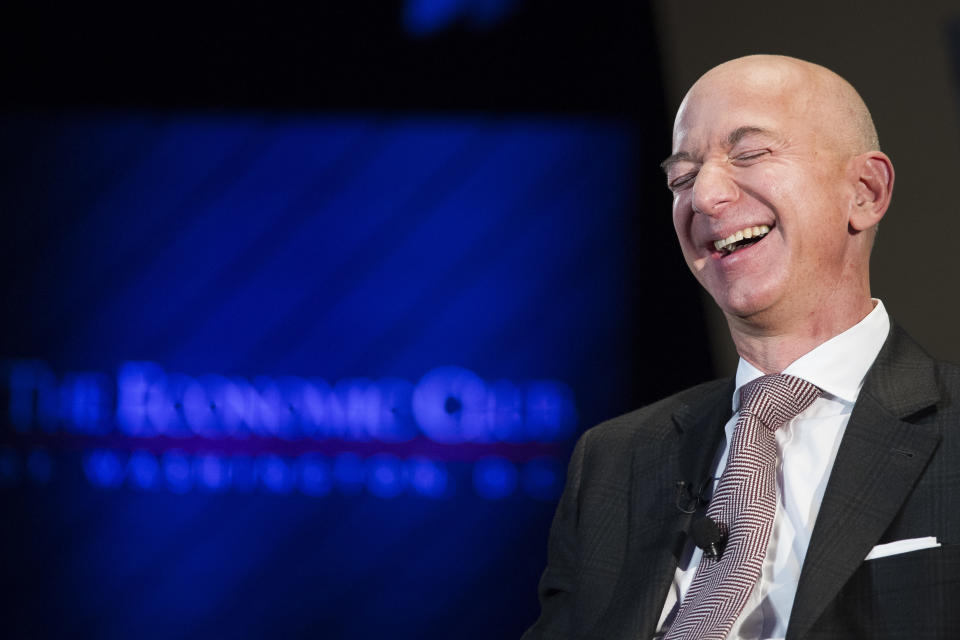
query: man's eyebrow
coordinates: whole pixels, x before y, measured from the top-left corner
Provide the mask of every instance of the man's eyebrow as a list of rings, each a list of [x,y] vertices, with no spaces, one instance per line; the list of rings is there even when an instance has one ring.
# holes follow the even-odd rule
[[[694,161],[692,154],[682,151],[673,154],[666,158],[660,165],[664,172],[668,172],[672,165],[682,161]]]

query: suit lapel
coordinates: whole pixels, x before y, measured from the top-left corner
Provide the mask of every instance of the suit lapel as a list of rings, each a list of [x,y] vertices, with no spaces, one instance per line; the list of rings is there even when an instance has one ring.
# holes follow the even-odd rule
[[[631,639],[652,637],[677,566],[674,552],[689,524],[690,516],[677,507],[677,480],[697,484],[710,473],[710,466],[731,412],[730,403],[734,384],[731,380],[717,382],[692,401],[679,404],[671,416],[673,424],[664,426],[663,436],[652,442],[645,439],[638,442],[632,453],[627,546],[624,566],[613,592],[613,599],[603,618],[605,625],[598,637]]]
[[[694,405],[682,405],[673,413],[673,419],[680,437],[680,448],[678,476],[692,487],[695,493],[699,493],[703,488],[704,481],[713,477],[713,462],[722,438],[723,427],[732,415],[732,396],[734,389],[734,382],[731,378],[721,389],[720,393],[703,397]]]
[[[867,377],[844,434],[815,525],[799,582],[787,634],[787,640],[798,640],[807,632],[857,569],[898,513],[939,442],[939,432],[935,426],[912,424],[907,419],[934,406],[938,400],[934,362],[895,324],[889,337]]]

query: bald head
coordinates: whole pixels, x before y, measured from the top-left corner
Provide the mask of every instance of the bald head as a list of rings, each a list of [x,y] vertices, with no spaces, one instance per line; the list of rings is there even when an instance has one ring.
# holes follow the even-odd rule
[[[852,155],[880,149],[878,135],[868,108],[852,85],[836,73],[822,66],[791,57],[774,55],[751,55],[723,63],[706,72],[690,89],[677,115],[678,123],[689,105],[696,98],[710,100],[710,95],[718,91],[745,91],[780,99],[780,104],[795,111],[796,115],[818,125],[824,144],[835,145],[837,150]]]

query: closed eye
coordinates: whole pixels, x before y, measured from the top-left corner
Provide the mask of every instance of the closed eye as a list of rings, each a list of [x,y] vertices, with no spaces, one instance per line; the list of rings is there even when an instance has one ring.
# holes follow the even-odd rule
[[[769,150],[764,149],[762,150],[752,151],[740,154],[736,156],[732,157],[732,161],[739,164],[749,164],[758,160],[769,153]]]
[[[677,177],[668,183],[668,188],[674,191],[681,190],[692,183],[696,177],[697,173],[695,172],[691,172]]]

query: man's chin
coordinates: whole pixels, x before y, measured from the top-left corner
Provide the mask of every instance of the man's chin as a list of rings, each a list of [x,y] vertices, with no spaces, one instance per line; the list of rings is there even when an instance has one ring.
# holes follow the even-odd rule
[[[760,325],[764,324],[763,320],[768,314],[772,305],[766,296],[757,295],[754,291],[752,295],[732,296],[728,295],[722,296],[713,295],[714,301],[729,320],[745,324],[755,324]]]

